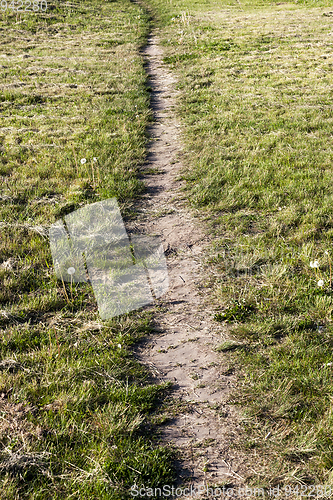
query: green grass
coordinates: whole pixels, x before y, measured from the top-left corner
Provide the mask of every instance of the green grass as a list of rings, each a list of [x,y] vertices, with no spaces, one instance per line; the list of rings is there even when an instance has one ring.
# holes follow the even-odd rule
[[[143,310],[101,323],[90,284],[64,285],[55,278],[47,234],[49,226],[61,217],[89,203],[116,197],[124,215],[128,214],[131,201],[143,192],[143,185],[136,177],[146,155],[146,127],[152,118],[143,61],[138,49],[145,43],[151,21],[142,7],[127,0],[108,2],[82,0],[69,3],[49,2],[46,13],[16,15],[9,11],[0,14],[1,46],[0,115],[0,221],[0,392],[1,396],[0,457],[1,498],[6,500],[27,499],[104,499],[131,498],[130,487],[135,483],[153,487],[172,483],[174,474],[172,466],[173,450],[155,445],[154,434],[157,423],[163,420],[160,407],[168,387],[149,384],[149,372],[135,361],[131,352],[131,345],[151,330],[151,315]]]
[[[151,23],[144,7],[128,0],[102,2],[85,0],[69,4],[49,3],[46,14],[30,15],[0,14],[1,43],[0,128],[0,327],[1,339],[0,380],[1,407],[0,438],[1,499],[104,499],[130,498],[130,487],[135,483],[153,487],[173,483],[172,449],[157,446],[153,437],[157,425],[165,420],[160,407],[168,387],[149,385],[149,372],[132,357],[131,345],[151,330],[151,315],[142,311],[101,323],[90,285],[63,285],[54,276],[46,229],[64,215],[93,202],[116,196],[125,216],[130,214],[131,201],[145,190],[137,175],[146,155],[146,127],[152,118],[143,62],[138,50],[145,42]],[[246,410],[242,445],[255,459],[252,464],[257,473],[247,480],[257,485],[304,483],[329,484],[333,478],[332,398],[333,296],[331,283],[332,205],[332,41],[330,1],[297,1],[286,4],[261,0],[149,0],[151,11],[160,25],[166,64],[179,75],[179,115],[183,122],[186,162],[187,195],[193,206],[200,211],[215,239],[206,262],[219,276],[209,281],[216,303],[215,319],[230,325],[231,339],[217,348],[231,371],[236,368],[240,383],[232,401]],[[317,259],[320,268],[309,267]]]
[[[149,0],[150,7],[159,20],[166,64],[178,74],[179,101],[178,111],[184,133],[187,191],[189,201],[206,221],[208,231],[216,237],[206,264],[215,268],[214,276],[207,283],[213,290],[216,303],[215,319],[229,325],[232,342],[220,346],[221,357],[237,370],[239,383],[232,400],[246,411],[242,448],[249,450],[254,458],[248,481],[258,485],[302,483],[331,484],[333,479],[333,423],[331,409],[332,400],[333,294],[330,274],[333,235],[332,136],[333,116],[332,105],[332,2],[294,2],[286,3],[251,0],[201,1],[177,0],[167,3],[161,0]],[[319,260],[319,268],[312,268],[309,262]]]

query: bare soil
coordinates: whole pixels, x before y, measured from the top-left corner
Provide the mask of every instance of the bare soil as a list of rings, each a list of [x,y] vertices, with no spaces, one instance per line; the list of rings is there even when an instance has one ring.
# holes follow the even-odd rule
[[[229,337],[225,327],[213,320],[213,303],[211,290],[204,287],[207,273],[203,265],[206,247],[211,239],[199,218],[193,215],[186,204],[182,190],[183,182],[179,177],[184,167],[181,162],[182,150],[180,139],[180,125],[175,115],[177,93],[175,89],[176,79],[169,71],[163,62],[163,53],[158,41],[158,35],[153,32],[144,51],[147,71],[152,89],[151,104],[155,119],[149,131],[151,137],[143,179],[147,187],[147,192],[136,207],[137,215],[134,226],[128,227],[130,231],[161,235],[167,259],[170,285],[168,293],[159,300],[154,315],[156,328],[154,334],[146,338],[136,348],[136,355],[139,360],[150,367],[157,383],[173,381],[173,397],[180,402],[183,409],[165,424],[161,437],[162,443],[172,443],[180,449],[179,482],[191,481],[192,485],[213,484],[225,484],[240,485],[244,483],[246,473],[245,460],[231,445],[239,434],[239,415],[227,401],[231,390],[236,384],[235,379],[221,363],[221,356],[214,349]]]

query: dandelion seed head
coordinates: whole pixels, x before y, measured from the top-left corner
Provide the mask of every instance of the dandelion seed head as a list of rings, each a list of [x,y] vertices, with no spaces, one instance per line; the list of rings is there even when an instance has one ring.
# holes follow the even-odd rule
[[[322,286],[324,285],[324,280],[319,280],[317,284],[317,285],[321,287]]]
[[[75,273],[75,269],[74,267],[70,267],[67,269],[67,273],[70,275],[73,275]]]
[[[310,263],[310,267],[313,268],[317,268],[319,267],[319,263],[316,259],[316,261],[311,261]]]

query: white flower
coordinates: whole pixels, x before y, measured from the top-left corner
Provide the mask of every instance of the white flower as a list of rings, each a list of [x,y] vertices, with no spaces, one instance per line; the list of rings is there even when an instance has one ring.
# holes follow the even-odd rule
[[[321,287],[322,286],[324,285],[324,280],[319,280],[317,284],[317,285]]]
[[[71,275],[73,275],[75,273],[75,269],[74,267],[70,267],[69,269],[68,267],[67,273]]]
[[[319,263],[318,261],[314,261],[312,262],[311,260],[310,265],[310,267],[313,268],[317,268],[319,267]]]
[[[119,343],[118,346],[121,350],[122,346],[121,343],[120,345]]]
[[[81,160],[81,164],[85,164],[86,162],[86,158],[82,158]]]
[[[97,157],[93,157],[93,161],[96,162],[97,162]]]
[[[329,252],[326,250],[324,253],[327,255],[329,255]]]

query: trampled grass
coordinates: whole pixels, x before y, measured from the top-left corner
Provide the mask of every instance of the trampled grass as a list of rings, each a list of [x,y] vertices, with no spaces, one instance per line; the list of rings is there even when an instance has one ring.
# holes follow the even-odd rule
[[[161,23],[161,39],[165,49],[165,61],[179,75],[179,109],[184,135],[187,168],[184,174],[189,200],[207,221],[208,228],[218,239],[207,262],[216,275],[207,284],[213,288],[217,302],[216,319],[230,325],[233,342],[223,344],[220,349],[237,371],[241,381],[233,400],[247,411],[244,427],[248,429],[248,438],[243,444],[258,457],[247,480],[265,486],[276,484],[331,484],[333,479],[332,363],[333,331],[332,319],[333,301],[331,270],[333,230],[332,213],[333,191],[332,183],[333,61],[332,2],[317,2],[213,1],[174,0],[168,3],[161,0],[151,0],[149,4]]]
[[[113,197],[117,198],[123,213],[127,213],[128,202],[144,190],[136,175],[146,156],[146,127],[151,118],[145,72],[139,49],[145,42],[150,21],[142,7],[127,0],[108,2],[83,0],[70,2],[49,2],[46,13],[19,14],[8,11],[0,13],[1,45],[0,111],[1,115],[0,142],[0,331],[1,335],[0,378],[0,442],[1,499],[96,499],[131,498],[130,487],[136,483],[154,486],[172,483],[172,450],[156,446],[152,438],[155,425],[162,418],[156,409],[167,387],[149,385],[148,371],[134,361],[129,346],[151,329],[149,313],[142,311],[104,322],[100,321],[90,284],[64,285],[55,278],[47,234],[49,226],[61,217],[89,203]]]

